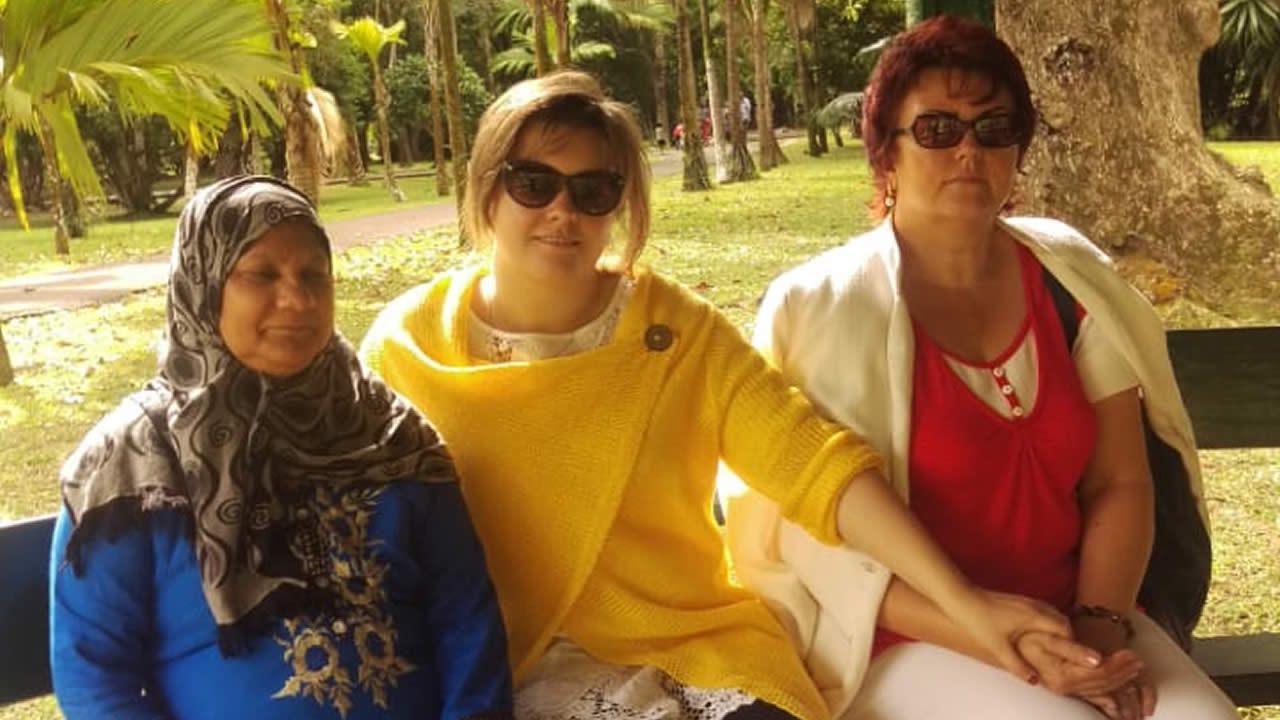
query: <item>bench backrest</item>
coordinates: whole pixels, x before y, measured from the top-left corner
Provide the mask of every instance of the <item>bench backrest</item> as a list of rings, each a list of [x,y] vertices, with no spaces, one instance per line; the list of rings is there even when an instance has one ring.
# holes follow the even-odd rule
[[[0,705],[51,692],[48,657],[48,572],[50,547],[55,516],[45,516],[0,526]]]

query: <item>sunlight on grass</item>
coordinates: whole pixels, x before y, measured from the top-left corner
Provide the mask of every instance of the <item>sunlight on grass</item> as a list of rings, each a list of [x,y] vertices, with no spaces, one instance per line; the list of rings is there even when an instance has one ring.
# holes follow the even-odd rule
[[[641,262],[681,280],[723,308],[744,332],[749,332],[756,305],[769,280],[785,269],[869,226],[864,207],[871,188],[860,146],[849,146],[817,160],[806,157],[794,143],[786,148],[793,162],[768,173],[759,181],[720,187],[705,193],[681,193],[678,175],[655,181],[653,233]],[[113,304],[7,321],[4,330],[19,378],[0,393],[0,519],[50,512],[57,504],[56,475],[60,462],[101,415],[150,376],[154,368],[154,349],[163,319],[163,293],[157,289]],[[1280,450],[1202,453],[1215,540],[1215,576],[1201,634],[1280,629],[1280,454]],[[404,289],[474,258],[458,248],[453,227],[353,249],[336,258],[340,297],[337,326],[355,344],[383,304]],[[350,203],[335,191],[324,211],[326,218],[385,206],[374,183],[362,193],[352,189]],[[1215,313],[1182,302],[1160,308],[1171,323],[1189,327],[1215,323]],[[0,720],[50,720],[59,717],[48,699],[0,710]],[[1280,720],[1280,711],[1258,708],[1246,718]],[[1268,172],[1280,188],[1280,162],[1271,162]],[[1242,143],[1223,152],[1253,152]],[[1280,154],[1262,147],[1263,161]],[[1271,320],[1280,322],[1280,305]]]

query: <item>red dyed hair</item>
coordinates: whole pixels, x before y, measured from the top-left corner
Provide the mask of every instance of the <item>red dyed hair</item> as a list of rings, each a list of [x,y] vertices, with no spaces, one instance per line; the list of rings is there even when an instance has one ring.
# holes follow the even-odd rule
[[[1013,98],[1015,124],[1019,132],[1019,167],[1033,136],[1037,117],[1024,71],[1013,50],[988,27],[971,19],[949,15],[940,15],[921,22],[893,38],[881,55],[870,77],[863,106],[861,135],[874,178],[875,192],[868,206],[872,216],[877,221],[885,216],[886,173],[893,167],[895,130],[899,110],[904,98],[913,88],[921,72],[927,69],[953,69],[978,73],[990,79],[993,84],[992,92],[1007,90]]]

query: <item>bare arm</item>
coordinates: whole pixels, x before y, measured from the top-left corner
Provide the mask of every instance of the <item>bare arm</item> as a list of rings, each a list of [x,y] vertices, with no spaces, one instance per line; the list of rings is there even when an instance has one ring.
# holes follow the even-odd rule
[[[1123,613],[1133,609],[1149,557],[1154,534],[1153,489],[1146,455],[1138,390],[1134,388],[1108,397],[1095,404],[1098,426],[1097,446],[1078,491],[1083,523],[1077,594],[1077,604],[1102,606]],[[1123,640],[1123,630],[1104,620],[1092,623],[1112,631],[1107,635]],[[1116,647],[1097,647],[1105,653]]]

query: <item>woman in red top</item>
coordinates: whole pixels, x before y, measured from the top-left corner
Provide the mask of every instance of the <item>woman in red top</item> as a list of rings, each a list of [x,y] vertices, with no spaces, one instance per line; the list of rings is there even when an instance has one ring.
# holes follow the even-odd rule
[[[1199,477],[1191,436],[1154,313],[1085,239],[1059,222],[1003,217],[1037,118],[1018,58],[987,27],[945,15],[922,23],[894,39],[880,59],[867,90],[862,130],[877,189],[871,207],[881,226],[783,275],[770,289],[759,316],[755,339],[781,370],[829,414],[856,429],[892,458],[890,479],[953,560],[980,586],[1048,601],[1072,616],[1076,642],[1031,632],[1022,637],[1018,651],[1035,671],[1020,679],[1002,671],[913,588],[894,578],[878,611],[876,636],[859,645],[850,599],[876,591],[870,572],[845,572],[856,563],[826,556],[782,525],[756,533],[773,544],[741,564],[739,574],[802,628],[815,615],[810,638],[798,633],[813,676],[845,720],[940,718],[1114,718],[1236,718],[1229,702],[1136,604],[1154,542],[1153,486],[1144,433],[1144,410],[1157,436],[1181,451],[1188,478],[1178,491],[1197,493]],[[790,569],[819,607],[815,613],[783,598],[782,568]],[[730,505],[730,538],[743,535]],[[864,677],[856,699],[847,689]],[[868,643],[874,656],[862,674]]]

